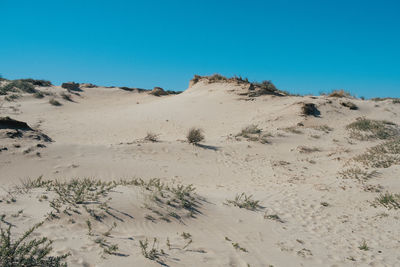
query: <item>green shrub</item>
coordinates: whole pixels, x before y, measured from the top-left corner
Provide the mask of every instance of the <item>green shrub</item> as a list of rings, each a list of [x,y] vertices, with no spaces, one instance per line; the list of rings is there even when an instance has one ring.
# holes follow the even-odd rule
[[[62,263],[70,254],[66,254],[59,256],[48,256],[52,250],[51,246],[52,242],[45,237],[39,239],[31,237],[32,233],[42,224],[37,224],[28,230],[20,237],[16,239],[12,237],[11,230],[11,225],[6,229],[1,228],[0,241],[0,266],[6,267],[19,266],[29,267],[44,266],[54,267],[63,266],[67,266],[66,263]]]

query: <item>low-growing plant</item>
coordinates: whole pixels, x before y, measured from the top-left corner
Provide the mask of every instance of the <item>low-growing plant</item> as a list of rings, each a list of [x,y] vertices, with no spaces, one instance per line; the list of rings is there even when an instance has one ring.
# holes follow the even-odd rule
[[[50,266],[54,267],[63,266],[68,266],[64,261],[71,254],[64,254],[60,256],[52,256],[48,255],[52,252],[52,241],[45,237],[39,239],[37,238],[32,238],[32,233],[43,224],[39,223],[29,229],[19,238],[13,238],[11,232],[11,224],[6,229],[0,228],[0,266],[8,267],[17,266],[31,267],[38,266]]]
[[[368,251],[370,249],[367,244],[365,240],[362,240],[364,241],[360,244],[359,249],[361,250]]]
[[[204,140],[205,138],[203,132],[203,130],[199,128],[194,128],[193,126],[188,132],[187,137],[186,135],[187,140],[190,144],[194,144],[195,145]]]
[[[147,132],[147,133],[144,139],[146,141],[153,142],[157,142],[159,141],[158,138],[159,135],[151,132]]]
[[[352,95],[349,92],[342,89],[340,90],[334,90],[330,93],[327,95],[330,97],[336,97],[338,98],[349,97]]]
[[[394,194],[387,192],[385,194],[381,194],[375,199],[375,203],[383,206],[390,209],[400,209],[400,194]]]
[[[61,106],[62,104],[60,102],[53,98],[52,97],[49,101],[50,104],[54,106]]]
[[[5,85],[0,88],[0,95],[4,95],[8,93],[8,92],[12,92],[31,93],[35,93],[36,91],[34,87],[31,83],[19,80],[15,80]]]
[[[316,116],[320,115],[320,111],[318,110],[316,105],[313,103],[303,103],[301,109],[303,115],[308,116]]]
[[[161,253],[156,247],[156,246],[158,242],[156,237],[155,239],[154,237],[152,246],[150,249],[149,244],[147,237],[144,241],[140,240],[139,239],[139,243],[142,253],[142,255],[146,258],[152,260],[160,260]]]
[[[368,172],[358,167],[351,167],[351,168],[341,171],[338,174],[344,179],[353,179],[363,182],[370,179],[371,178],[378,175],[378,172],[376,171]]]
[[[71,99],[71,94],[68,94],[64,92],[61,92],[60,95],[64,100],[71,102],[73,102],[72,97]]]
[[[353,103],[354,102],[347,101],[345,102],[341,102],[341,105],[350,109],[351,110],[358,110],[358,106]]]
[[[10,101],[10,102],[15,100],[21,97],[21,95],[17,94],[10,94],[12,95],[7,95],[4,99],[4,100],[9,101]]]
[[[354,160],[360,162],[366,166],[377,168],[387,168],[391,166],[400,164],[400,138],[396,138],[377,145],[368,149],[362,154],[358,156],[354,157]]]
[[[317,147],[311,147],[303,146],[299,146],[298,149],[300,153],[308,154],[311,153],[316,152],[320,152],[321,150]]]
[[[39,99],[44,97],[44,93],[40,91],[36,91],[38,92],[35,92],[33,96],[36,98],[40,98]]]
[[[262,207],[259,205],[260,201],[258,200],[254,200],[252,195],[248,195],[243,192],[244,193],[238,194],[236,195],[234,199],[235,200],[226,200],[227,204],[230,204],[237,207],[246,209],[251,210],[256,210]]]
[[[382,120],[374,120],[363,118],[357,118],[356,121],[346,126],[346,129],[350,130],[351,137],[359,140],[382,139],[389,139],[399,135],[399,130],[398,126],[394,123],[388,121]]]

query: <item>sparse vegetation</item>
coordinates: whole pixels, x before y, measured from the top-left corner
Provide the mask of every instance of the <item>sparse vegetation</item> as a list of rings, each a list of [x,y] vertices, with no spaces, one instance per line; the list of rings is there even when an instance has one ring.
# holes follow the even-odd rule
[[[351,95],[350,93],[342,89],[340,90],[334,90],[330,93],[327,95],[330,97],[338,97],[336,98],[350,97]]]
[[[400,164],[400,138],[395,138],[397,139],[387,141],[368,149],[365,153],[355,157],[354,160],[362,163],[367,166],[377,168],[387,168],[391,166]]]
[[[52,86],[52,83],[50,81],[44,80],[40,80],[28,78],[29,79],[21,79],[18,81],[26,82],[30,83],[35,86],[46,87]]]
[[[350,130],[350,136],[355,139],[362,140],[381,139],[381,140],[385,139],[389,139],[395,137],[399,135],[399,129],[396,124],[388,121],[380,120],[374,120],[363,118],[357,118],[356,121],[346,126],[346,129]]]
[[[154,237],[152,246],[150,249],[149,244],[147,237],[144,241],[140,240],[139,243],[142,253],[143,256],[148,259],[155,261],[160,261],[160,256],[161,258],[162,254],[156,247],[156,246],[158,243],[158,241],[156,237],[155,239]]]
[[[51,98],[49,101],[50,104],[54,106],[61,106],[62,104],[54,98]]]
[[[282,128],[282,130],[289,133],[298,134],[302,134],[304,133],[295,126],[289,126],[291,127]]]
[[[360,244],[359,249],[361,250],[368,251],[370,249],[367,244],[365,240],[362,240],[364,241]]]
[[[44,97],[44,93],[40,91],[36,91],[38,92],[35,92],[33,96],[36,98],[40,98],[39,99]]]
[[[71,94],[68,94],[64,92],[61,92],[60,95],[64,100],[71,102],[73,102],[72,97],[71,99]]]
[[[252,195],[248,195],[244,193],[240,193],[242,194],[237,194],[234,199],[235,200],[226,200],[227,204],[230,204],[237,207],[246,209],[251,210],[256,210],[262,207],[259,205],[260,201],[258,200],[254,200]]]
[[[21,95],[17,94],[10,94],[12,95],[7,95],[4,99],[4,100],[12,102],[13,101],[21,97]]]
[[[314,126],[310,127],[316,130],[321,131],[322,131],[326,133],[328,133],[334,130],[332,129],[334,128],[327,126],[329,125],[319,125],[318,126]]]
[[[358,167],[353,167],[339,172],[339,175],[344,179],[353,179],[357,180],[361,182],[364,182],[369,179],[377,175],[379,173],[375,171],[369,172],[365,171]]]
[[[203,130],[199,128],[191,128],[188,133],[186,137],[188,142],[195,145],[204,140],[205,138],[203,132]]]
[[[45,237],[39,239],[37,238],[32,238],[32,233],[43,224],[39,223],[27,230],[21,237],[17,238],[12,237],[10,224],[6,229],[0,228],[1,232],[0,237],[0,266],[8,267],[17,266],[33,267],[38,266],[50,266],[54,267],[63,266],[67,266],[64,261],[70,254],[64,254],[60,256],[48,256],[53,251],[51,246],[52,242]]]
[[[19,80],[15,80],[10,82],[5,85],[0,87],[0,95],[5,95],[9,92],[32,93],[35,93],[36,91],[34,87],[31,83],[25,81]]]
[[[285,223],[284,222],[277,214],[272,214],[268,215],[266,212],[264,215],[264,219],[267,219],[276,221],[281,223]]]
[[[298,149],[300,153],[308,154],[311,153],[316,152],[320,152],[321,150],[317,147],[311,147],[303,146],[299,146]]]
[[[301,108],[302,112],[303,115],[308,116],[318,116],[320,113],[315,104],[313,103],[303,103]]]
[[[389,209],[400,209],[400,194],[391,194],[393,193],[385,192],[387,193],[381,194],[375,199],[375,204],[379,204]]]
[[[268,137],[272,136],[269,134],[262,134],[262,131],[259,127],[258,129],[258,125],[252,124],[251,125],[244,127],[239,134],[236,135],[236,137],[243,137],[250,141],[260,142],[260,143],[264,144],[268,143]]]
[[[358,110],[358,106],[353,103],[353,102],[348,101],[346,102],[341,102],[341,105],[350,109],[351,110]]]
[[[151,132],[147,132],[147,134],[144,139],[146,141],[153,142],[157,142],[159,141],[158,138],[159,135]]]

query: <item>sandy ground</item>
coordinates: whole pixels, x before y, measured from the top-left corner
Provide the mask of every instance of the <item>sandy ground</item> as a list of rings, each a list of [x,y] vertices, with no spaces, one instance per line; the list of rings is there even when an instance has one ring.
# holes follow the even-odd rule
[[[400,266],[400,210],[373,204],[376,197],[385,192],[400,193],[400,166],[395,164],[387,168],[373,168],[360,165],[365,171],[374,173],[365,181],[361,182],[356,179],[344,179],[339,173],[355,165],[351,159],[383,141],[376,140],[362,141],[351,138],[346,126],[360,117],[378,120],[386,120],[400,124],[400,105],[389,100],[377,102],[351,99],[360,109],[351,110],[341,105],[343,99],[324,96],[287,97],[265,96],[250,98],[239,95],[240,88],[233,84],[199,82],[181,94],[158,97],[146,93],[130,92],[115,88],[87,88],[72,97],[73,102],[62,99],[58,94],[66,90],[59,87],[39,88],[43,91],[53,92],[63,106],[49,105],[49,95],[39,100],[28,94],[12,102],[0,100],[0,115],[26,122],[37,131],[51,137],[53,143],[26,137],[9,138],[3,135],[0,140],[0,160],[0,214],[6,215],[4,221],[13,225],[12,230],[17,236],[34,224],[43,221],[43,225],[35,232],[37,236],[46,236],[53,240],[54,255],[70,252],[67,262],[69,266],[193,266]],[[145,181],[155,178],[172,187],[192,184],[195,188],[196,211],[187,216],[186,210],[157,204],[152,189],[142,185],[118,184],[109,191],[106,197],[111,215],[98,208],[103,213],[101,219],[95,218],[83,205],[77,204],[80,213],[60,212],[56,218],[49,218],[49,213],[54,212],[50,204],[56,194],[41,187],[14,191],[15,186],[40,176],[50,180],[69,181],[74,178],[89,178],[104,181],[139,178]],[[242,128],[254,123],[268,135],[266,144],[236,136]],[[260,201],[257,210],[236,207],[227,202],[243,192]],[[205,139],[199,147],[188,144],[185,137],[188,129],[195,126],[204,129]],[[155,248],[159,253],[154,260],[144,257],[139,242],[147,239],[151,245],[156,237]],[[316,104],[321,113],[318,117],[301,115],[301,106],[303,102]],[[119,246],[115,253],[106,253],[98,241],[102,237],[107,246],[114,244]],[[158,134],[158,142],[144,141],[147,132]],[[180,216],[165,219],[165,214],[175,213]],[[359,249],[363,243],[367,244],[368,250]],[[87,224],[88,219],[92,226],[91,234]],[[305,152],[304,148],[316,148]]]

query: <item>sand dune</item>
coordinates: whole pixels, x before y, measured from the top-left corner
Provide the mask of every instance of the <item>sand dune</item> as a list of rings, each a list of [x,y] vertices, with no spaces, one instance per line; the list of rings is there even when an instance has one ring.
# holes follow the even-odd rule
[[[42,99],[26,92],[12,102],[1,96],[0,115],[28,123],[32,131],[20,130],[21,136],[9,137],[18,130],[0,126],[0,215],[5,215],[0,226],[4,229],[9,223],[16,238],[36,223],[45,221],[34,233],[36,237],[45,236],[54,241],[52,255],[72,254],[65,259],[69,266],[208,266],[400,266],[400,243],[399,210],[395,204],[400,202],[400,178],[400,151],[399,146],[400,104],[390,99],[380,101],[364,100],[346,97],[277,95],[266,93],[255,95],[246,82],[224,81],[212,82],[202,78],[181,94],[158,96],[143,92],[101,87],[84,88],[78,93],[56,86],[35,88],[48,93]],[[198,145],[187,144],[186,135],[191,126],[204,129],[205,140]],[[258,201],[253,207],[239,207],[230,201],[242,193]],[[316,116],[302,114],[303,103],[314,103],[319,112]],[[362,117],[367,128],[347,127]],[[157,134],[158,142],[145,141],[145,135],[150,132]],[[394,197],[393,202],[377,201],[386,193]],[[257,125],[255,133],[240,132],[249,125]],[[98,180],[102,182],[85,184],[82,180],[71,182],[74,178]],[[63,105],[55,106],[48,102],[53,97]],[[51,140],[38,139],[35,134],[47,135]],[[358,109],[349,109],[345,102],[352,102]],[[69,94],[71,101],[61,97],[60,93]],[[368,150],[382,143],[384,148]],[[147,250],[142,247],[147,238],[149,244]]]

